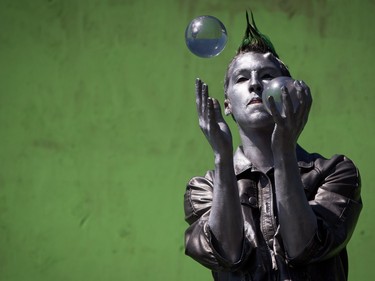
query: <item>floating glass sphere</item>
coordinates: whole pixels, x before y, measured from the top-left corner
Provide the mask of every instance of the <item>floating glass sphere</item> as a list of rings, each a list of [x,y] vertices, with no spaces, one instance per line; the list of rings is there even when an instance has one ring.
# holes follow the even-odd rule
[[[206,15],[207,16],[200,16],[192,20],[187,27],[185,31],[185,38],[186,44],[189,50],[194,54],[200,57],[204,58],[208,58],[213,57],[218,55],[222,52],[226,45],[227,41],[227,34],[226,29],[222,22],[215,17]]]
[[[273,96],[277,109],[281,115],[281,116],[285,117],[285,114],[282,102],[281,95],[281,89],[284,85],[286,87],[291,98],[293,106],[295,112],[299,105],[299,101],[297,95],[297,91],[294,85],[295,80],[290,77],[281,76],[273,79],[266,85],[263,91],[262,95],[262,99],[266,109],[270,113],[271,113],[269,105],[268,97]]]

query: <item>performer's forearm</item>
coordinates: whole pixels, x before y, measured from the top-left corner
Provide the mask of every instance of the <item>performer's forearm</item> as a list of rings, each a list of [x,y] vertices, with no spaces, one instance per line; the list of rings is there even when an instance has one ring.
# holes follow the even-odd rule
[[[243,238],[243,220],[240,201],[239,197],[236,177],[234,171],[232,156],[224,159],[218,155],[215,159],[215,172],[213,196],[212,206],[209,221],[209,225],[211,230],[218,242],[220,254],[232,261],[235,262],[240,258]]]
[[[301,253],[313,236],[317,228],[317,223],[316,218],[309,204],[305,195],[303,185],[301,180],[296,157],[295,149],[291,147],[290,151],[286,150],[275,156],[275,185],[277,205],[281,234],[283,239],[284,245],[290,257],[294,257]]]

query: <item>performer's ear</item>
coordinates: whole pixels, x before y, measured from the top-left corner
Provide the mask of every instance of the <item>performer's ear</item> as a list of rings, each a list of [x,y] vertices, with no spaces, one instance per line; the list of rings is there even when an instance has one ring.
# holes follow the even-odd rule
[[[225,110],[224,111],[225,115],[227,115],[227,116],[231,114],[232,113],[231,106],[229,99],[225,99],[224,102],[224,106]]]

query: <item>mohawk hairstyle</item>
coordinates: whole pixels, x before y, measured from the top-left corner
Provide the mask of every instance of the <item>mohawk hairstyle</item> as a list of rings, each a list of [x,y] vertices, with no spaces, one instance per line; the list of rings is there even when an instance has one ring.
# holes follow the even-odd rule
[[[251,17],[252,23],[250,23],[249,18],[248,12],[246,11],[247,26],[244,37],[241,44],[237,50],[236,54],[229,64],[226,71],[224,81],[224,94],[227,99],[227,91],[229,83],[229,71],[236,60],[239,56],[245,53],[250,52],[256,52],[266,54],[266,53],[273,54],[268,58],[271,60],[277,65],[278,65],[281,71],[283,76],[291,77],[288,67],[281,61],[272,43],[268,37],[260,32],[257,27],[255,23],[252,11],[251,11]]]
[[[264,53],[271,52],[276,58],[280,58],[279,57],[272,43],[268,37],[260,32],[257,27],[255,23],[252,11],[251,12],[251,17],[252,23],[250,23],[249,18],[248,12],[246,11],[247,26],[243,40],[237,51],[237,54],[253,51]]]

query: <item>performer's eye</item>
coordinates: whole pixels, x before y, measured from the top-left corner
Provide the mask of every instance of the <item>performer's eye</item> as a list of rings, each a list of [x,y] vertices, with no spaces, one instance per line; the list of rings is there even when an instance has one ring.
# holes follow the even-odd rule
[[[271,80],[276,77],[272,77],[274,76],[270,74],[266,74],[264,75],[263,75],[262,79],[265,80]]]
[[[236,81],[236,83],[240,83],[245,82],[248,80],[246,77],[240,76],[242,77],[238,77]]]

